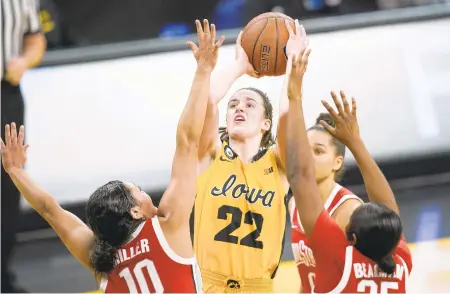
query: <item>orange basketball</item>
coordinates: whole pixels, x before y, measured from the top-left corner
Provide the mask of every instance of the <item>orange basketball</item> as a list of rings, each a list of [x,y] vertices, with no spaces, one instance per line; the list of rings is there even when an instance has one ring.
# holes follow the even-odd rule
[[[295,24],[294,20],[285,14],[269,12],[260,15],[251,20],[244,29],[241,40],[241,44],[256,72],[263,76],[279,76],[285,74],[287,57],[286,59],[285,47],[289,38],[289,33],[284,22],[287,18],[295,33]]]

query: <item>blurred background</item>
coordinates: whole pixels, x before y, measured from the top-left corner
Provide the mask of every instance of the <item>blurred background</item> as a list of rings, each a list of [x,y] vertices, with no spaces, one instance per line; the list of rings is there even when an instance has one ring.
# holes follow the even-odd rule
[[[450,293],[450,213],[450,157],[450,1],[441,0],[102,0],[40,0],[40,20],[48,42],[48,51],[41,66],[26,73],[21,84],[26,106],[27,141],[30,145],[27,168],[32,177],[52,193],[65,208],[82,217],[85,203],[92,191],[106,181],[118,179],[135,182],[158,200],[168,182],[174,148],[176,123],[187,98],[196,63],[184,43],[195,38],[193,22],[196,18],[207,18],[213,21],[226,37],[226,45],[221,49],[218,68],[224,67],[234,56],[234,43],[240,29],[258,14],[269,11],[282,12],[301,21],[310,37],[310,45],[313,49],[305,87],[307,123],[311,124],[322,109],[320,99],[329,99],[329,91],[342,89],[357,99],[362,136],[393,187],[401,210],[405,233],[415,256],[411,292]],[[43,219],[24,202],[13,265],[18,283],[31,292],[83,292],[95,290],[97,286],[91,274],[72,257]],[[296,292],[299,284],[290,245],[290,229],[287,234],[282,266],[277,276],[276,291]],[[258,87],[268,93],[276,110],[283,77],[255,79],[243,77],[235,83],[230,93],[244,85]],[[346,160],[347,172],[342,183],[359,195],[366,195],[360,174],[350,154]]]

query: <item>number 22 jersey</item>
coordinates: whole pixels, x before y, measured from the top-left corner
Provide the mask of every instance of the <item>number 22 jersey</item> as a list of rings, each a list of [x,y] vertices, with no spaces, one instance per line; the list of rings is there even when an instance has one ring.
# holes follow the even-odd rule
[[[285,192],[277,165],[276,155],[272,149],[260,151],[254,158],[253,162],[244,164],[229,146],[225,142],[210,167],[199,177],[197,184],[197,194],[194,215],[194,250],[202,272],[204,285],[212,283],[209,277],[214,276],[216,280],[224,280],[224,287],[238,288],[245,292],[241,284],[247,285],[247,289],[271,291],[272,280],[279,264],[282,252],[286,221]],[[265,284],[255,285],[255,279]],[[232,281],[234,285],[229,285],[228,281]]]
[[[153,218],[141,223],[132,235],[132,239],[127,243],[119,248],[117,254],[117,260],[114,270],[109,274],[107,279],[102,279],[100,289],[107,293],[161,293],[165,292],[172,293],[197,293],[201,292],[202,283],[201,276],[195,257],[189,258],[183,258],[176,254],[170,247],[163,233],[157,215]]]

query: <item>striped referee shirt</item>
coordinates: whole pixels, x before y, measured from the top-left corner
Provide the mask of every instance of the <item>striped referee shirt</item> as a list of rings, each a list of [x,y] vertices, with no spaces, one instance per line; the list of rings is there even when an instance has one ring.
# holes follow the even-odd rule
[[[22,53],[23,45],[23,38],[28,34],[40,33],[39,0],[0,0],[1,7],[0,24],[0,46],[1,50],[0,61],[0,78],[3,79],[6,66],[11,58],[18,56]]]

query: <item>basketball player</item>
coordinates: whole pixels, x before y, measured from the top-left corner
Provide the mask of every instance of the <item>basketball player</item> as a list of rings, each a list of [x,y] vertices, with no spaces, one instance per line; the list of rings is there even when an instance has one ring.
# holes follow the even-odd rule
[[[242,32],[237,40],[237,61],[226,71],[213,74],[210,97],[205,125],[200,143],[199,152],[200,164],[202,173],[198,180],[197,193],[194,215],[194,249],[201,269],[205,292],[226,292],[231,291],[254,292],[273,292],[273,280],[282,255],[286,217],[285,197],[288,185],[284,170],[285,158],[285,120],[283,120],[288,104],[286,87],[283,92],[280,104],[280,118],[277,141],[272,138],[272,106],[266,94],[256,88],[244,88],[233,94],[228,103],[226,118],[227,126],[220,129],[220,141],[218,134],[218,115],[217,104],[225,95],[232,83],[242,74],[256,75],[240,43]],[[291,29],[286,52],[299,53],[306,45],[306,33],[296,20],[296,33]],[[276,142],[275,148],[270,147]]]
[[[2,140],[2,164],[21,193],[30,204],[53,228],[69,250],[81,263],[94,272],[104,292],[158,292],[186,292],[191,293],[201,291],[201,277],[192,249],[189,226],[189,217],[193,207],[196,190],[196,182],[198,147],[206,113],[211,73],[217,61],[218,49],[223,41],[223,37],[215,43],[216,33],[214,25],[209,26],[208,21],[204,19],[203,28],[200,22],[196,21],[199,45],[188,42],[197,61],[197,67],[189,99],[179,121],[176,138],[177,145],[172,168],[171,180],[158,208],[154,206],[150,197],[134,184],[117,181],[112,181],[97,189],[90,197],[86,209],[88,226],[75,216],[62,208],[50,194],[36,185],[23,169],[26,159],[26,150],[28,146],[23,146],[24,132],[23,125],[17,135],[16,124],[6,125],[6,147]]]
[[[316,261],[316,283],[313,291],[319,293],[329,292],[336,293],[406,293],[406,282],[412,267],[411,254],[402,235],[402,225],[398,214],[399,212],[393,193],[387,181],[367,150],[359,134],[359,128],[356,117],[356,103],[353,99],[351,108],[345,96],[341,91],[342,104],[334,93],[332,94],[338,113],[325,102],[322,102],[336,123],[335,129],[322,120],[320,124],[329,132],[346,145],[353,154],[361,171],[371,202],[359,206],[352,214],[348,225],[344,233],[324,208],[317,183],[314,168],[314,161],[308,139],[303,113],[301,89],[310,51],[305,54],[291,58],[292,70],[289,81],[289,105],[287,136],[287,174],[304,231],[307,236]]]
[[[350,217],[354,210],[362,204],[362,200],[347,189],[341,186],[336,182],[341,178],[343,171],[343,164],[345,153],[345,145],[327,132],[323,126],[319,123],[322,120],[333,126],[334,124],[332,117],[327,113],[323,113],[318,116],[315,125],[308,129],[308,137],[315,162],[316,180],[324,207],[342,230],[344,231],[349,222]],[[292,227],[291,234],[293,252],[301,282],[300,293],[310,293],[314,288],[315,272],[315,260],[307,239],[302,227],[298,213],[295,204],[294,198],[289,199],[289,209]]]

